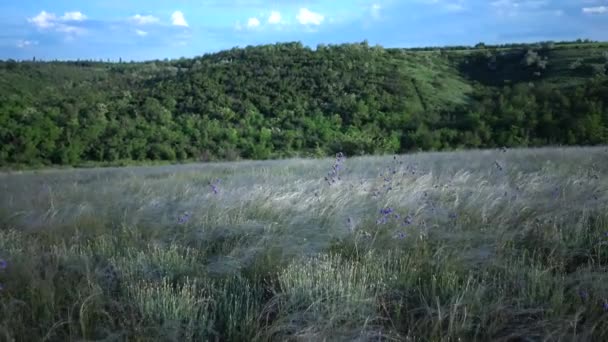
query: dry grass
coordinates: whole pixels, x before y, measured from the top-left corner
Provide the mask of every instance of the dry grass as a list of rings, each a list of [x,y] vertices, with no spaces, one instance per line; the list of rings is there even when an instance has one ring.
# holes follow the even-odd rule
[[[346,159],[333,185],[323,180],[334,163],[330,160],[296,160],[99,169],[30,171],[0,174],[0,257],[8,264],[0,273],[0,339],[21,341],[106,340],[354,340],[479,340],[562,340],[595,341],[608,339],[608,149],[596,148],[494,150]],[[209,184],[219,179],[216,194]]]

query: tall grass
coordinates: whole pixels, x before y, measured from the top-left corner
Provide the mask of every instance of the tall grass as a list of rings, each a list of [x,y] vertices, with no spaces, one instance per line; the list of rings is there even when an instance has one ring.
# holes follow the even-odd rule
[[[320,340],[486,341],[495,340],[599,341],[608,339],[608,150],[604,148],[546,148],[502,151],[494,150],[357,158],[342,160],[293,160],[100,169],[30,171],[0,175],[0,340],[38,341],[95,340],[253,341]]]

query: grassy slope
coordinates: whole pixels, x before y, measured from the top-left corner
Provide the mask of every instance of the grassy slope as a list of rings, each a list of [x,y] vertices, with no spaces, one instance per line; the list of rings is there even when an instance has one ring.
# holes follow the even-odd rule
[[[399,340],[488,340],[508,338],[591,341],[608,339],[608,300],[607,251],[608,150],[604,148],[568,148],[421,154],[404,156],[352,158],[342,163],[341,179],[330,186],[322,179],[332,167],[333,160],[296,160],[55,171],[32,171],[0,175],[0,257],[8,261],[8,267],[0,272],[0,333],[8,339],[29,340],[127,339],[132,340],[197,340],[219,337],[223,340],[376,340],[380,335]],[[208,184],[219,178],[217,195]],[[378,212],[389,207],[395,211],[386,217]]]

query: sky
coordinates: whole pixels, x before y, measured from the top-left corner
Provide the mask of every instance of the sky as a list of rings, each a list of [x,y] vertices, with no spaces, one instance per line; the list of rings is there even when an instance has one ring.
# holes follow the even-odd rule
[[[608,0],[302,0],[103,0],[1,0],[0,5],[0,59],[6,59],[73,60],[77,59],[146,60],[197,56],[235,47],[298,41],[313,48],[320,44],[335,44],[361,42],[367,40],[370,45],[378,44],[385,47],[411,47],[457,45],[473,45],[479,42],[494,43],[532,42],[554,40],[574,40],[578,38],[608,41]]]

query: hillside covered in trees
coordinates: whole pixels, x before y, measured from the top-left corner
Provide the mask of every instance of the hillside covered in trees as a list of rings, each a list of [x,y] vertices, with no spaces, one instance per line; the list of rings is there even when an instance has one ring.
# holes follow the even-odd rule
[[[9,61],[0,62],[0,165],[79,165],[90,162],[165,160],[219,160],[279,158],[293,156],[321,156],[341,151],[349,155],[502,146],[589,145],[608,143],[608,44],[592,42],[553,43],[418,49],[389,49],[364,43],[322,46],[313,49],[294,43],[239,48],[189,59],[142,62],[138,63]]]

